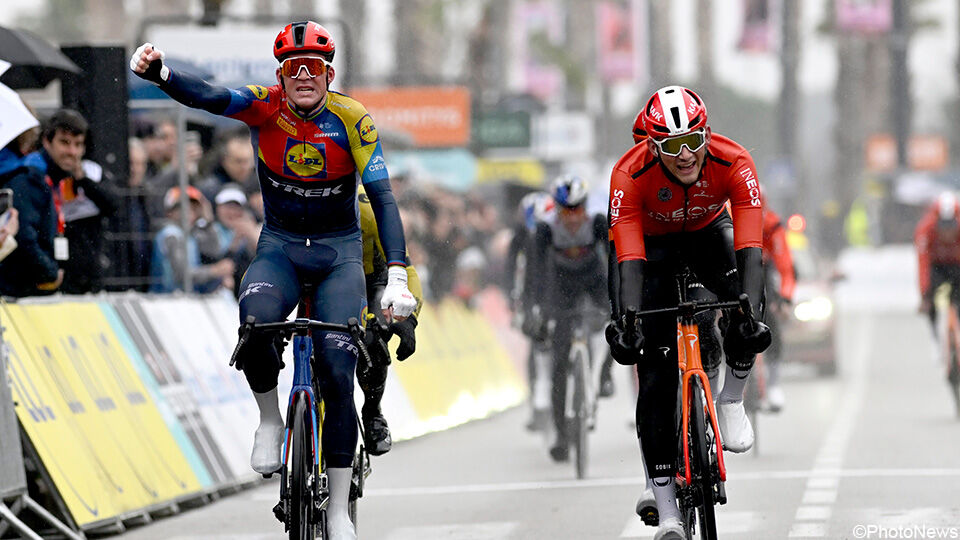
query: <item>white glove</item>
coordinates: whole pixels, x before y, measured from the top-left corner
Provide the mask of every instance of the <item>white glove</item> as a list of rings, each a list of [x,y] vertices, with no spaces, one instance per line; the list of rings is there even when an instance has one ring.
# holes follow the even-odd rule
[[[140,46],[133,54],[130,61],[130,69],[140,77],[152,82],[157,83],[161,80],[165,82],[169,80],[170,74],[170,70],[163,62],[165,55],[163,52],[155,48],[151,43],[147,42]],[[149,69],[151,62],[146,59],[146,50],[149,46],[151,52],[155,51],[159,53],[160,58],[154,62],[160,62],[159,74]],[[139,65],[142,60],[147,66],[141,69]],[[160,80],[156,80],[158,76]]]
[[[393,311],[393,315],[399,318],[404,318],[412,314],[417,305],[416,299],[410,292],[407,286],[407,275],[405,267],[395,266],[391,266],[388,270],[388,280],[381,299],[381,310],[388,310],[392,305]]]

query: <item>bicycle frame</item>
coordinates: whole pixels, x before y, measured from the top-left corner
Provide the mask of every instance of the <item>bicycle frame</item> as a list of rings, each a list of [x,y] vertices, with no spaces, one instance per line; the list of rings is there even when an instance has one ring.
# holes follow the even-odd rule
[[[312,383],[312,368],[310,362],[313,349],[312,339],[310,335],[305,336],[295,335],[293,338],[294,368],[293,384],[288,401],[288,415],[282,452],[282,467],[286,474],[289,474],[291,431],[291,419],[289,415],[294,414],[296,399],[306,399],[311,415],[312,439],[312,450],[314,471],[318,479],[317,485],[322,493],[326,488],[325,475],[319,474],[320,457],[320,431],[322,424],[318,412],[322,403],[318,403]],[[284,491],[287,485],[283,481],[280,485]]]
[[[692,316],[683,314],[678,321],[677,329],[678,351],[678,361],[681,372],[681,405],[682,417],[681,430],[683,446],[684,476],[685,485],[692,484],[689,444],[689,426],[690,412],[689,397],[691,381],[694,377],[699,379],[704,392],[709,417],[714,433],[714,443],[716,447],[717,462],[721,481],[726,481],[726,473],[723,456],[721,437],[711,390],[708,378],[703,368],[699,347],[699,331],[698,326]]]

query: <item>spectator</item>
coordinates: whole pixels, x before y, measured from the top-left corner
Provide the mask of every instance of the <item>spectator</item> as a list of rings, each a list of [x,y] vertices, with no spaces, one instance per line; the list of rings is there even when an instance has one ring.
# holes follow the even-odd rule
[[[261,228],[251,211],[247,206],[247,199],[242,190],[236,184],[227,184],[215,197],[217,221],[230,232],[230,243],[227,250],[227,256],[234,262],[234,290],[235,296],[239,296],[239,287],[243,275],[253,258],[255,254]]]
[[[170,118],[162,117],[157,120],[146,130],[147,134],[144,140],[148,160],[146,178],[154,177],[164,172],[174,164],[177,150],[178,134],[176,123]]]
[[[192,282],[194,291],[202,293],[212,292],[221,286],[232,289],[234,285],[233,280],[234,264],[230,259],[225,258],[210,264],[202,264],[199,245],[192,230],[203,213],[204,196],[192,185],[186,191],[190,200],[188,221],[192,233],[185,235],[181,225],[181,207],[180,203],[181,191],[179,187],[170,188],[164,196],[164,205],[167,219],[155,237],[151,267],[152,282],[150,292],[172,292],[176,290],[184,290],[188,271]]]
[[[123,201],[113,221],[113,237],[115,241],[113,252],[113,262],[116,290],[132,289],[145,292],[149,289],[150,261],[152,253],[151,239],[153,227],[151,216],[161,214],[162,210],[153,211],[152,208],[162,208],[162,192],[145,183],[148,161],[146,148],[142,140],[132,137],[128,142],[129,150],[129,171]]]
[[[225,185],[232,183],[240,186],[246,196],[259,191],[259,185],[255,170],[256,159],[248,128],[244,127],[227,132],[217,151],[220,155],[219,162],[211,175],[199,182],[197,186],[208,200],[214,200],[216,196]]]
[[[60,109],[46,123],[41,136],[42,149],[25,157],[24,163],[44,176],[53,193],[54,204],[60,214],[58,219],[62,220],[62,233],[66,239],[67,253],[60,263],[65,277],[59,290],[68,294],[82,294],[101,291],[104,272],[109,263],[102,255],[103,218],[113,215],[119,205],[116,196],[102,181],[103,170],[97,163],[83,159],[89,123],[77,112],[70,109]]]
[[[58,221],[51,188],[39,172],[25,166],[20,142],[16,138],[0,151],[0,186],[12,189],[14,194],[13,203],[19,228],[15,233],[16,249],[0,262],[0,295],[21,297],[51,293],[59,288],[63,279],[63,274],[54,255],[54,245]],[[7,235],[14,225],[8,223]]]

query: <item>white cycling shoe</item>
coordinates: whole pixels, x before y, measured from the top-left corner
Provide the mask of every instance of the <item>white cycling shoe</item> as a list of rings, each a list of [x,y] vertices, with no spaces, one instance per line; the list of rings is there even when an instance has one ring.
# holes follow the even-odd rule
[[[269,475],[281,468],[281,450],[285,429],[284,424],[260,424],[256,432],[251,459],[251,466],[253,470],[263,475]]]
[[[352,468],[333,468],[326,469],[329,487],[330,502],[327,508],[327,530],[330,540],[357,540],[355,527],[349,517],[349,496],[352,480]]]
[[[646,526],[657,526],[659,523],[659,514],[653,490],[649,487],[644,490],[637,503],[636,508],[636,512]]]
[[[750,449],[754,442],[754,432],[751,424],[745,412],[743,401],[739,401],[717,404],[717,417],[724,449],[734,453],[741,453]]]
[[[683,525],[678,517],[669,517],[661,522],[654,537],[654,540],[685,540],[686,537]]]

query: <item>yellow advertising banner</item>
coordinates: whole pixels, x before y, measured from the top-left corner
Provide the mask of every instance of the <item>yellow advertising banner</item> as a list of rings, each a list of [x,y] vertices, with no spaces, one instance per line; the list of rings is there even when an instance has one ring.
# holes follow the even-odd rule
[[[3,318],[8,330],[5,336],[10,346],[9,377],[18,417],[75,522],[82,527],[165,503],[200,490],[201,485],[182,451],[169,431],[156,405],[136,373],[99,306],[91,303],[17,305],[3,304]]]
[[[458,301],[450,299],[435,305],[425,305],[420,315],[417,330],[417,352],[410,362],[394,362],[392,366],[419,421],[411,436],[454,426],[517,405],[525,398],[525,383],[508,354],[494,335],[490,324],[479,312],[467,308]],[[395,347],[399,340],[393,340],[390,346]]]

